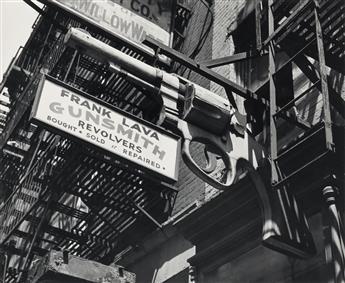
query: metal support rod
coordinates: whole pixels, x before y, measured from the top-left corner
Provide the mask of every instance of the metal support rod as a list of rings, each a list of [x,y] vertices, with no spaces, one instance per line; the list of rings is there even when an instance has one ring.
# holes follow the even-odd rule
[[[345,282],[345,258],[344,235],[342,220],[342,218],[336,204],[337,202],[338,193],[337,188],[331,186],[327,186],[322,190],[324,205],[323,214],[324,234],[325,256],[328,274],[327,282],[334,282],[336,283]]]
[[[271,181],[273,185],[279,181],[278,173],[275,166],[275,161],[277,157],[277,131],[274,116],[277,110],[276,103],[276,88],[274,79],[274,75],[276,71],[275,60],[275,51],[274,42],[275,41],[271,40],[268,45],[269,57],[269,68],[268,72],[269,78],[270,107],[270,147],[271,157],[270,155],[272,161],[271,166]],[[273,0],[269,0],[268,5],[268,31],[269,35],[274,34],[274,19],[272,7],[273,3]]]
[[[139,205],[133,200],[132,201],[133,205],[143,214],[152,222],[160,229],[161,229],[164,227],[152,216],[143,208]]]
[[[45,11],[34,3],[32,1],[28,0],[22,0],[37,12],[42,15],[45,15]]]
[[[332,150],[334,146],[333,142],[333,138],[331,122],[331,115],[329,97],[327,77],[326,69],[325,56],[323,40],[322,29],[320,21],[319,12],[319,5],[318,0],[314,0],[315,7],[314,8],[315,23],[316,33],[316,38],[318,51],[318,55],[320,70],[320,75],[322,94],[323,102],[324,122],[325,126],[326,144],[327,149]]]
[[[145,216],[152,222],[160,229],[162,230],[163,226],[152,216],[142,207],[138,204],[137,204],[135,200],[130,197],[122,191],[120,190],[121,195],[126,199]]]
[[[75,50],[73,54],[72,60],[71,61],[69,65],[66,73],[64,77],[63,81],[66,82],[69,74],[70,74],[71,69],[75,61],[77,54],[78,54],[78,50]]]

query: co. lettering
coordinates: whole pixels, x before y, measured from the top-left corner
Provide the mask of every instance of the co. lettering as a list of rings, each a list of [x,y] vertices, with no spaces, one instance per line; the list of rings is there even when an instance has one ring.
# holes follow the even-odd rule
[[[144,16],[145,17],[149,17],[151,14],[150,7],[144,4],[137,0],[132,0],[131,3],[131,9],[136,12]]]

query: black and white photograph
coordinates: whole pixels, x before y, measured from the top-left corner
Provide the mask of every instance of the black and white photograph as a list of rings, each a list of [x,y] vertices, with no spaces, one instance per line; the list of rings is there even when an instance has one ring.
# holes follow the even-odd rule
[[[0,0],[0,283],[345,283],[345,0]]]

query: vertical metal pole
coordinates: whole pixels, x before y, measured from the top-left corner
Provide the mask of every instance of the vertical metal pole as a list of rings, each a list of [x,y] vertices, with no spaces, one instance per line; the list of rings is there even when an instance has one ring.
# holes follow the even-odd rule
[[[327,275],[328,277],[327,282],[337,282],[335,283],[345,282],[345,258],[344,235],[343,227],[342,222],[342,218],[337,208],[336,201],[338,191],[335,187],[331,186],[327,186],[322,191],[324,203],[323,214],[324,235],[325,251],[325,256],[328,274]]]
[[[71,61],[68,67],[65,75],[63,81],[66,82],[69,74],[74,63],[77,55],[78,54],[78,50],[75,50],[73,54],[73,56]]]
[[[331,123],[331,113],[330,109],[329,96],[327,78],[325,58],[322,29],[319,16],[319,5],[318,0],[314,0],[314,13],[315,19],[316,37],[318,53],[319,64],[320,70],[320,75],[322,95],[323,101],[324,121],[326,140],[326,146],[328,150],[333,150],[333,137]]]
[[[274,43],[273,38],[269,43],[268,47],[269,57],[269,72],[268,70],[269,78],[270,105],[270,147],[272,164],[271,165],[271,179],[272,183],[278,183],[278,175],[275,164],[275,161],[277,157],[277,133],[276,126],[274,118],[274,114],[276,113],[276,89],[274,79],[274,75],[276,70],[275,61],[275,56]],[[272,9],[273,0],[268,0],[268,30],[269,36],[274,33],[274,17]]]

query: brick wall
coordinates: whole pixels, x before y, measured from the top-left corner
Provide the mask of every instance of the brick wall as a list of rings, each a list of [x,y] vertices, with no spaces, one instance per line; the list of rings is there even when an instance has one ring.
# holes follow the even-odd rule
[[[206,7],[204,3],[200,0],[185,0],[181,2],[192,9],[192,16],[186,32],[186,38],[180,52],[190,56],[195,48],[203,32],[207,29],[209,24],[213,21],[212,27],[202,48],[195,58],[196,61],[200,61],[228,56],[234,54],[234,44],[231,37],[227,37],[227,30],[230,25],[235,22],[240,10],[245,6],[245,0],[233,0],[229,1],[219,0],[214,0],[210,12]],[[179,191],[176,201],[173,213],[174,214],[191,204],[196,200],[201,201],[209,200],[219,193],[219,191],[206,184],[193,174],[181,160],[181,168],[179,172],[179,180],[177,184]],[[226,93],[222,87],[204,78],[193,72],[185,71],[176,65],[175,68],[179,74],[213,91],[217,94],[226,97]],[[234,81],[239,81],[233,65],[228,65],[223,67],[215,68],[215,71]],[[200,147],[195,149],[197,152],[196,156],[199,161],[203,159]],[[212,17],[209,13],[212,12]]]
[[[185,40],[180,51],[188,56],[191,55],[197,46],[200,38],[205,32],[211,21],[211,16],[205,5],[199,0],[183,0],[183,4],[192,9],[192,15],[185,34],[186,36]],[[196,200],[201,201],[205,200],[205,183],[193,174],[181,159],[179,174],[179,180],[176,186],[178,187],[179,191],[174,207],[173,214],[178,212],[185,208]],[[186,78],[206,88],[209,88],[210,82],[206,79],[194,72],[190,72],[179,65],[174,65],[174,71]],[[212,29],[208,35],[202,48],[195,58],[196,61],[201,60],[210,59],[212,55]],[[201,160],[202,156],[197,154],[197,159]],[[200,151],[200,147],[194,150]]]
[[[240,10],[245,6],[245,0],[237,0],[229,1],[215,0],[214,5],[214,20],[213,31],[212,54],[212,58],[220,58],[234,54],[234,44],[232,38],[227,35],[227,29],[236,19]],[[213,68],[213,70],[234,81],[237,81],[237,74],[236,76],[234,65],[230,64],[221,67]],[[225,97],[226,95],[224,89],[220,86],[215,83],[211,83],[211,90]]]

